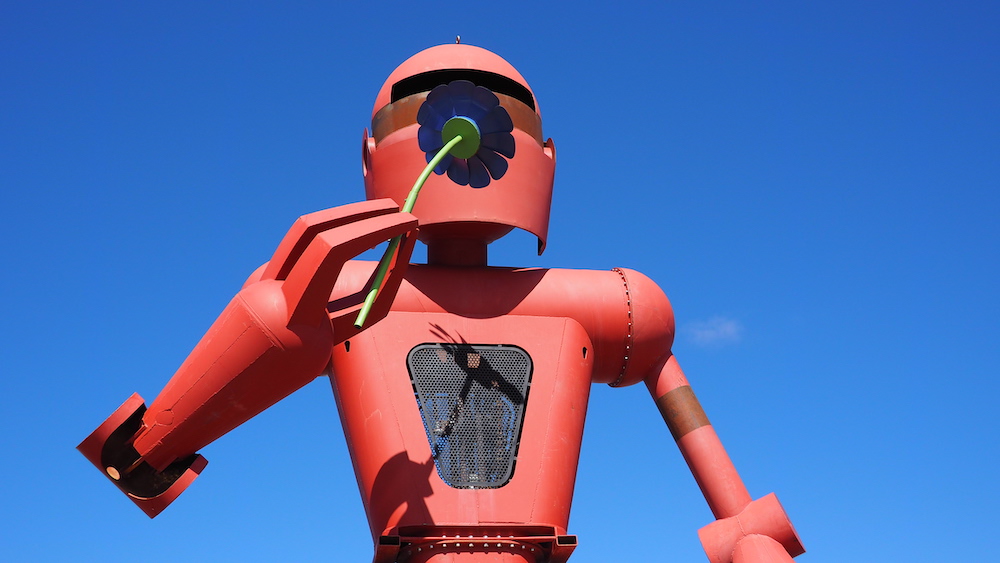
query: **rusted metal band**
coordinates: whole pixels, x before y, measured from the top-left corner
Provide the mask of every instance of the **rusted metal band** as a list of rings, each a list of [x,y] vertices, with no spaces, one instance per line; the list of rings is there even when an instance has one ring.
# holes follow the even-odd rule
[[[710,424],[708,419],[698,400],[690,386],[682,386],[666,393],[656,400],[657,406],[675,441],[692,431],[696,429]]]

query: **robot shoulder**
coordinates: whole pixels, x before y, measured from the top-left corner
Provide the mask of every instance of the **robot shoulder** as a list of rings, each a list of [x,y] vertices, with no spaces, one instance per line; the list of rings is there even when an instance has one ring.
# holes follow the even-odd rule
[[[624,386],[631,385],[643,380],[651,371],[659,369],[661,363],[669,356],[675,333],[675,325],[672,307],[667,297],[660,287],[647,276],[637,271],[623,268],[613,270],[620,275],[624,286],[629,314],[630,329],[627,338],[627,364],[621,376],[612,386]]]

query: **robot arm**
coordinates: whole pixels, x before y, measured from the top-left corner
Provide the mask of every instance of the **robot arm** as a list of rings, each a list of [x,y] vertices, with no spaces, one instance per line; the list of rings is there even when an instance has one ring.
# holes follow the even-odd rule
[[[711,563],[768,563],[791,562],[793,557],[805,551],[787,515],[773,493],[753,501],[672,353],[660,369],[646,378],[645,382],[676,443],[717,520],[698,531],[701,541]]]
[[[805,551],[786,514],[773,493],[753,501],[671,351],[674,334],[674,320],[671,305],[659,287],[646,276],[632,270],[618,269],[624,285],[630,323],[626,351],[626,368],[614,385],[621,386],[644,381],[685,460],[717,520],[698,532],[711,563],[767,563],[788,562]]]
[[[367,288],[351,298],[337,300],[337,310],[327,310],[331,291],[345,263],[362,252],[398,235],[404,238],[370,315],[372,323],[386,315],[412,250],[417,220],[410,213],[400,213],[393,200],[375,200],[348,205],[300,217],[280,244],[271,261],[258,271],[232,300],[148,409],[136,393],[77,448],[150,517],[156,516],[185,489],[208,463],[195,452],[320,375],[329,362],[331,346],[358,333],[352,324]]]

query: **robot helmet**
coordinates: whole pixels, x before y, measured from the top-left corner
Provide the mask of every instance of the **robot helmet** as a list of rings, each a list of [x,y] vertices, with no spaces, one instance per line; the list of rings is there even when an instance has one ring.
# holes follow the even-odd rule
[[[391,73],[377,95],[372,114],[371,134],[366,128],[363,145],[363,167],[367,199],[391,198],[401,205],[417,177],[426,165],[425,153],[418,146],[417,111],[433,87],[459,80],[466,80],[493,92],[510,115],[516,150],[503,177],[478,190],[456,184],[445,175],[432,175],[427,181],[413,211],[420,221],[420,239],[429,245],[439,241],[463,240],[489,244],[517,227],[538,237],[538,254],[544,250],[547,234],[555,165],[555,148],[551,139],[543,140],[540,112],[533,93],[525,80],[515,68],[499,56],[482,48],[461,44],[447,44],[429,48],[409,58]]]

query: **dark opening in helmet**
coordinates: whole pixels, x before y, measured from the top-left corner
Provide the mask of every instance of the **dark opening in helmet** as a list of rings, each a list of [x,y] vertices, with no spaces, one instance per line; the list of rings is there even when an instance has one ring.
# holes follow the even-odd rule
[[[507,77],[492,72],[472,69],[443,69],[426,72],[405,78],[394,84],[391,91],[391,103],[411,95],[429,91],[438,85],[447,84],[456,80],[467,80],[478,86],[482,86],[497,94],[504,94],[522,102],[529,107],[532,111],[536,110],[534,99],[530,91],[522,85]]]

